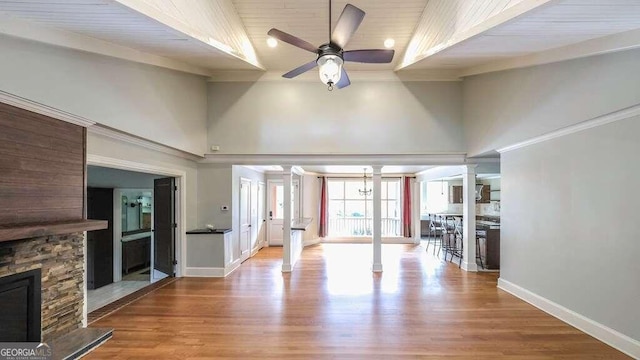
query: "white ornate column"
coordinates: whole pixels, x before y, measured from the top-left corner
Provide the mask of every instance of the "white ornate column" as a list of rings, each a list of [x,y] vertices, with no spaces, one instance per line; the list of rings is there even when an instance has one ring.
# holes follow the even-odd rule
[[[373,181],[373,250],[373,257],[372,272],[382,272],[381,249],[381,172],[382,166],[376,165],[371,167],[373,168],[373,173],[372,177]]]
[[[292,261],[291,256],[292,254],[291,237],[292,209],[292,166],[283,166],[283,202],[284,200],[283,209],[283,257],[282,272],[292,272]]]
[[[463,171],[463,254],[462,269],[466,271],[477,272],[476,255],[476,199],[475,189],[476,179],[476,164],[472,165],[462,165]]]

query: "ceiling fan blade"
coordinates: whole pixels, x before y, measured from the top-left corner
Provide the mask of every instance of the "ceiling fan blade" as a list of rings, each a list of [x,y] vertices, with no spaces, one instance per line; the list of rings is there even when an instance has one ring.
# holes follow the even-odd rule
[[[331,35],[331,42],[343,49],[346,45],[361,23],[365,15],[364,11],[350,4],[347,4],[339,18],[335,27]]]
[[[317,66],[317,64],[316,60],[312,61],[292,70],[286,74],[282,75],[282,77],[287,78],[293,78],[306,72],[312,69]]]
[[[284,32],[274,28],[273,28],[266,33],[272,37],[292,45],[297,47],[318,54],[318,48],[310,43],[297,37]]]
[[[365,50],[357,50],[345,51],[343,54],[343,60],[345,61],[365,63],[389,63],[392,61],[394,54],[394,50],[374,49],[369,49]]]
[[[350,80],[344,67],[342,67],[340,80],[338,82],[336,85],[337,88],[340,89],[350,85]]]

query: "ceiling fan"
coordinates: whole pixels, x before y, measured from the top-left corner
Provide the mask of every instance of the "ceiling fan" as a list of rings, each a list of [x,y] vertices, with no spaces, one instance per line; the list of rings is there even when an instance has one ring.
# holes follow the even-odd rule
[[[317,47],[304,40],[274,28],[268,31],[269,36],[316,54],[316,59],[290,71],[283,75],[284,78],[293,78],[306,72],[318,66],[321,81],[327,85],[330,92],[335,87],[339,89],[350,85],[350,80],[343,66],[344,62],[377,63],[390,63],[394,55],[394,50],[375,49],[355,50],[344,51],[345,47],[362,22],[365,15],[364,11],[350,4],[346,5],[335,27],[331,33],[331,0],[329,0],[329,33],[330,41]]]

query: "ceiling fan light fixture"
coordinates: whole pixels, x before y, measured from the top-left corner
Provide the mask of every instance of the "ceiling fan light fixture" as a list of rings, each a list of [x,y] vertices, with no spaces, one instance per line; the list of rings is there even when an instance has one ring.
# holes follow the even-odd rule
[[[268,37],[267,40],[267,45],[272,48],[276,47],[278,45],[278,41],[274,38],[272,37]]]
[[[317,64],[319,68],[319,76],[322,82],[327,85],[331,86],[336,84],[340,81],[342,70],[343,63],[343,59],[336,55],[324,55],[317,59]]]

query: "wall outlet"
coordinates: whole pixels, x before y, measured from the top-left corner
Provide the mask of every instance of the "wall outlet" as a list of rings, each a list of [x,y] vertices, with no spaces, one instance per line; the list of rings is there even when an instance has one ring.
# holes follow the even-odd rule
[[[218,145],[212,145],[211,147],[211,151],[218,151],[220,150],[220,146]]]
[[[229,206],[225,205],[224,205],[220,207],[220,210],[224,211],[228,211],[229,210]]]

